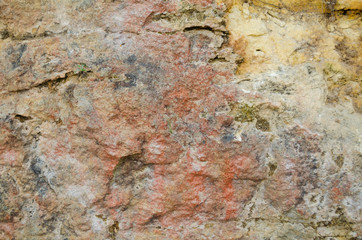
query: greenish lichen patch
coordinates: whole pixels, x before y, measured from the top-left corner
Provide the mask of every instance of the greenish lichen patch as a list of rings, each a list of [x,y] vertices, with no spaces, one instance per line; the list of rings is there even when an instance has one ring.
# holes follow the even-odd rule
[[[97,215],[96,216],[96,217],[104,221],[105,223],[107,220],[108,219],[101,214],[99,214]]]
[[[231,115],[235,116],[234,117],[234,120],[241,123],[248,122],[252,122],[257,116],[258,110],[255,106],[246,104],[247,103],[231,103],[230,105],[231,111]]]
[[[333,64],[327,64],[327,66],[323,69],[327,84],[328,88],[327,103],[333,104],[337,103],[341,103],[345,101],[352,101],[353,106],[356,112],[362,113],[362,104],[361,100],[362,90],[362,79],[352,74],[349,74],[336,68]]]
[[[269,168],[269,172],[268,175],[271,176],[273,176],[275,171],[277,168],[277,163],[270,163],[268,164]]]
[[[338,154],[340,155],[333,156],[333,159],[337,166],[340,168],[343,166],[344,162],[344,158],[343,154]]]
[[[118,221],[114,221],[114,224],[108,227],[108,231],[112,239],[116,239],[116,235],[119,230],[119,223]]]
[[[265,131],[269,131],[270,130],[270,126],[269,122],[265,119],[260,117],[257,117],[256,127],[257,129],[265,132]]]
[[[261,116],[260,111],[260,107],[245,103],[242,103],[234,102],[229,104],[230,110],[231,108],[230,114],[234,117],[234,121],[241,123],[254,122],[255,122],[255,126],[258,130],[266,132],[266,131],[270,131],[270,125],[268,121],[263,117]]]

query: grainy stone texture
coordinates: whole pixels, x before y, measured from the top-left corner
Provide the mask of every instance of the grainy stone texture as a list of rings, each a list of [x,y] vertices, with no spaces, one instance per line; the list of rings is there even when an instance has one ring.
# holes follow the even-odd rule
[[[266,0],[262,1],[214,0],[1,0],[0,5],[0,239],[32,240],[109,239],[319,239],[362,239],[361,150],[362,103],[361,96],[361,1],[328,1]]]

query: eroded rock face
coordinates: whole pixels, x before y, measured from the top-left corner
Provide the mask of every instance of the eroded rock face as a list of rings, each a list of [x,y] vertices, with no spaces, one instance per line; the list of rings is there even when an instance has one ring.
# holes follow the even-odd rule
[[[362,235],[361,220],[361,90],[361,1],[287,1],[137,0],[109,1],[105,0],[17,1],[3,0],[0,7],[0,239],[261,239],[358,239]]]

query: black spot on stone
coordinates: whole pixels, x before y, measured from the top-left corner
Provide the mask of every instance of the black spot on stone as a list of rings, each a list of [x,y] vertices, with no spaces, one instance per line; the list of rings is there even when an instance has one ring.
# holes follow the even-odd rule
[[[39,165],[40,159],[38,158],[36,158],[32,160],[30,166],[30,168],[37,176],[41,174],[41,169]]]
[[[234,140],[234,136],[230,134],[226,135],[224,135],[221,140],[223,143],[228,143]]]
[[[131,73],[130,73],[125,74],[125,75],[127,79],[125,80],[119,81],[114,83],[115,86],[114,89],[117,90],[121,88],[125,88],[134,87],[137,85],[137,81],[138,79],[136,75]]]
[[[103,64],[106,60],[103,58],[97,58],[96,61],[93,62],[93,64],[97,66]]]
[[[311,74],[317,70],[313,67],[309,66],[307,66],[308,74]]]
[[[130,64],[134,64],[137,60],[137,57],[134,55],[129,56],[126,60],[126,63]]]
[[[126,75],[125,73],[126,78],[131,81],[135,81],[134,82],[137,80],[137,76],[136,75],[127,73]]]
[[[13,46],[11,46],[9,47],[4,51],[7,53],[8,57],[9,56],[14,53],[15,49],[14,50]]]
[[[43,224],[42,225],[47,231],[48,232],[53,232],[56,228],[57,219],[53,216],[49,219],[45,220],[43,220]]]
[[[123,81],[115,82],[114,85],[114,90],[117,90],[121,88],[128,88],[133,87],[137,85],[135,81],[131,80],[132,81]]]
[[[21,44],[19,48],[19,51],[21,55],[26,51],[27,47],[27,45],[25,44]]]
[[[41,177],[42,178],[37,179],[36,188],[37,191],[41,197],[43,197],[47,194],[48,190],[48,185],[45,179]]]
[[[156,72],[161,70],[162,69],[158,66],[152,63],[146,62],[140,62],[139,65],[145,68],[149,71],[150,71],[150,73]]]
[[[25,44],[21,44],[17,50],[16,51],[14,60],[12,62],[12,68],[14,69],[20,66],[20,61],[22,57],[24,52],[26,51],[27,47],[27,45]]]
[[[67,99],[69,101],[74,98],[74,90],[76,86],[73,84],[71,85],[69,85],[65,90],[63,95],[65,99]]]
[[[10,35],[10,34],[8,30],[6,29],[0,32],[0,37],[1,39],[5,39],[11,36]]]

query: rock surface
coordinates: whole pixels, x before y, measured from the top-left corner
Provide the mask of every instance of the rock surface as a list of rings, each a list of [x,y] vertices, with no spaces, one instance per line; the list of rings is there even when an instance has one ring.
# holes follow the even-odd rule
[[[362,239],[361,149],[362,103],[361,58],[361,1],[328,1],[266,0],[262,1],[212,0],[36,0],[32,1],[4,0],[0,2],[0,239],[32,240],[113,239]]]

